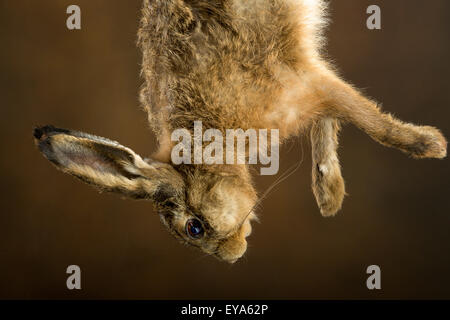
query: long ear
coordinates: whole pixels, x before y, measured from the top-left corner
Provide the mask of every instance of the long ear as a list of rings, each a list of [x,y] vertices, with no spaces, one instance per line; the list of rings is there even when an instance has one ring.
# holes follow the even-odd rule
[[[55,164],[57,168],[64,172],[74,176],[105,191],[116,192],[137,199],[150,199],[161,202],[168,198],[175,197],[182,192],[183,184],[181,177],[170,165],[161,163],[148,163],[130,149],[123,146],[116,142],[103,138],[79,132],[56,128],[51,125],[34,129],[35,140],[39,149],[48,160]]]

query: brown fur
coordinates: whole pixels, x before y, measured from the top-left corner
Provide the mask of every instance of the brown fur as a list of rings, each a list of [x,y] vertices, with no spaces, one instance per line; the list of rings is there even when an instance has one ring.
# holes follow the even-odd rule
[[[337,119],[327,118],[322,118],[314,122],[311,129],[311,140],[313,168],[312,172],[313,184],[312,183],[313,192],[316,198],[321,211],[322,215],[327,216],[334,215],[341,207],[345,192],[345,187],[341,172],[340,166],[337,154],[338,140],[338,134],[340,127]]]
[[[169,140],[173,129],[184,128],[192,131],[194,121],[202,120],[204,129],[215,128],[223,132],[227,129],[279,129],[281,141],[310,128],[313,153],[313,189],[323,216],[334,215],[341,207],[345,189],[337,156],[339,121],[351,122],[382,144],[399,149],[416,158],[442,158],[446,156],[446,140],[437,129],[404,123],[380,111],[375,102],[369,100],[339,77],[320,55],[323,43],[322,30],[326,23],[324,0],[144,0],[139,38],[139,45],[143,53],[142,72],[145,82],[141,95],[141,100],[160,143],[159,149],[150,161],[145,162],[131,150],[105,139],[48,127],[38,129],[35,135],[42,152],[62,170],[109,191],[118,191],[136,198],[149,198],[155,202],[162,221],[177,238],[221,259],[233,262],[243,255],[247,246],[246,238],[251,232],[250,221],[256,218],[253,211],[257,198],[247,165],[189,165],[171,166],[170,153],[174,144]],[[192,239],[186,233],[186,222],[193,218],[200,220],[206,232],[201,239]]]

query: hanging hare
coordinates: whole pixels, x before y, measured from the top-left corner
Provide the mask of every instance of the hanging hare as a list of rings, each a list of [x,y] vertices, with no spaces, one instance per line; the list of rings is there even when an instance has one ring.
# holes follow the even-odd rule
[[[143,55],[142,73],[146,81],[141,93],[141,100],[159,142],[159,150],[149,159],[144,159],[131,150],[111,140],[83,133],[47,126],[34,129],[34,135],[40,151],[61,170],[103,190],[119,193],[135,199],[144,199],[153,201],[162,222],[176,238],[224,261],[234,262],[245,253],[247,246],[246,238],[251,232],[251,223],[256,217],[253,211],[257,200],[248,165],[206,164],[174,165],[171,161],[171,151],[174,145],[170,135],[175,129],[182,128],[192,131],[194,121],[201,121],[205,127],[223,131],[235,128],[278,129],[281,141],[310,130],[313,158],[313,191],[323,216],[333,216],[341,207],[345,191],[336,150],[338,145],[337,137],[341,122],[351,122],[383,145],[396,148],[415,158],[445,158],[447,141],[437,128],[405,123],[380,110],[375,102],[368,99],[338,76],[320,53],[323,42],[322,31],[326,24],[326,2],[319,0],[145,0],[143,4],[141,24],[138,36]]]

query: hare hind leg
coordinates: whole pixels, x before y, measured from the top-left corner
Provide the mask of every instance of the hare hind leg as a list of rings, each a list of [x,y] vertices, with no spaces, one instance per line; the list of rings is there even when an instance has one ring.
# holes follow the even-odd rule
[[[323,216],[333,216],[340,210],[345,194],[345,185],[341,173],[340,165],[337,154],[338,140],[338,134],[340,127],[338,120],[331,118],[323,118],[317,120],[312,124],[311,133],[312,157],[313,166],[312,169],[312,189],[321,212]]]
[[[430,126],[419,126],[403,122],[386,113],[382,113],[375,102],[369,100],[350,85],[346,83],[330,72],[330,73],[319,77],[316,87],[319,95],[324,113],[351,122],[363,130],[376,141],[386,146],[396,148],[416,159],[425,158],[445,158],[447,153],[447,142],[445,138],[439,130]]]

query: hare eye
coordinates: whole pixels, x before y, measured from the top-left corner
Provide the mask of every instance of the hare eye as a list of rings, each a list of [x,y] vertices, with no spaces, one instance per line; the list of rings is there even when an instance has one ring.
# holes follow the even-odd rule
[[[202,237],[204,233],[204,229],[202,223],[197,219],[191,219],[187,221],[186,226],[186,231],[189,236],[194,239],[198,239]]]

